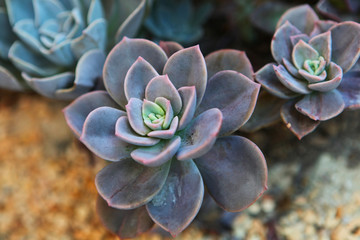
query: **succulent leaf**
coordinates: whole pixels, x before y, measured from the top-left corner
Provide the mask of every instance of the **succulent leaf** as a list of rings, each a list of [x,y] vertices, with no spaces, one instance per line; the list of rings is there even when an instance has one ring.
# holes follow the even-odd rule
[[[177,116],[173,118],[170,126],[169,129],[165,130],[159,130],[153,131],[149,133],[148,134],[149,137],[154,137],[162,139],[171,139],[174,135],[175,133],[178,129],[179,120],[178,116]]]
[[[167,57],[165,53],[159,46],[152,42],[147,40],[141,39],[131,39],[124,37],[122,41],[112,49],[107,58],[103,73],[104,81],[107,90],[114,100],[119,103],[119,105],[123,107],[126,105],[127,101],[124,90],[124,85],[125,77],[128,71],[132,65],[138,58],[140,56],[150,63],[159,74],[161,72],[167,60]],[[122,59],[121,64],[119,64],[119,59]]]
[[[253,80],[253,76],[254,74],[252,66],[248,58],[247,57],[245,52],[236,50],[228,49],[223,50],[219,50],[211,53],[205,57],[208,75],[208,79],[218,72],[225,70],[233,70],[243,74],[250,79]]]
[[[140,136],[135,133],[132,129],[128,121],[127,117],[123,116],[118,119],[116,123],[115,130],[115,135],[125,142],[138,146],[152,146],[158,143],[159,143],[160,139],[153,138]]]
[[[186,86],[196,86],[197,106],[198,106],[202,99],[204,94],[207,83],[207,72],[206,67],[205,60],[202,54],[198,45],[196,46],[180,50],[172,55],[169,59],[164,67],[163,74],[167,74],[171,80],[174,85],[177,89]],[[175,114],[179,112],[173,106]]]
[[[210,194],[219,205],[227,211],[241,211],[257,200],[267,188],[267,169],[264,157],[258,147],[248,139],[238,136],[229,136],[218,138],[214,146],[209,152],[199,158],[194,160],[199,169],[205,184]]]
[[[142,107],[143,109],[143,101],[140,100],[136,98],[131,98],[126,106],[126,110],[128,118],[128,120],[133,130],[138,134],[142,136],[145,136],[148,132],[149,134],[150,130],[145,124],[143,118]]]
[[[332,62],[331,62],[328,68],[327,73],[328,73],[327,80],[322,82],[314,83],[308,85],[308,88],[313,90],[323,92],[327,92],[337,88],[340,84],[343,77],[343,73],[341,67],[336,64]]]
[[[295,66],[296,67],[299,69],[300,69],[304,68],[304,64],[306,60],[318,60],[320,56],[318,52],[308,44],[301,40],[294,46],[294,48],[292,54],[292,59]]]
[[[242,126],[250,117],[255,107],[258,94],[260,89],[260,85],[254,82],[242,74],[231,70],[224,70],[216,74],[209,80],[205,95],[196,113],[200,113],[205,110],[211,108],[218,108],[222,113],[223,117],[223,121],[219,135],[228,135],[234,132]],[[221,94],[219,94],[219,89],[221,89]]]
[[[188,226],[198,213],[202,203],[204,192],[204,185],[200,173],[198,169],[192,160],[186,161],[173,161],[168,177],[162,189],[146,206],[151,218],[159,225],[174,236],[178,235],[182,231]]]
[[[121,209],[134,209],[144,205],[153,199],[153,198],[162,188],[167,178],[170,166],[170,162],[164,164],[158,167],[148,167],[137,163],[131,159],[124,159],[124,160],[109,164],[96,175],[95,182],[98,192],[101,196],[108,204],[111,207]]]
[[[176,158],[179,160],[186,160],[193,159],[199,157],[204,154],[211,149],[221,129],[223,116],[220,110],[216,108],[212,108],[202,113],[193,120],[183,131],[181,139],[181,145],[179,149],[176,154]]]
[[[145,88],[151,79],[159,75],[156,71],[151,65],[151,64],[141,57],[139,57],[130,68],[127,73],[125,77],[124,83],[124,87],[125,95],[128,101],[131,98],[145,99]]]
[[[140,147],[131,152],[132,159],[141,164],[147,167],[157,167],[169,162],[179,149],[181,142],[180,136],[175,136],[169,140],[162,140],[157,144],[153,146],[149,147]]]
[[[358,109],[360,106],[360,72],[358,71],[352,71],[354,72],[349,72],[343,76],[343,78],[339,87],[338,86],[338,90],[341,94],[344,100],[346,109],[347,108],[354,109]]]
[[[123,116],[126,116],[126,113],[120,110],[105,106],[106,107],[100,107],[94,110],[89,114],[84,123],[82,134],[80,140],[92,151],[97,155],[102,158],[111,161],[118,161],[129,157],[131,152],[134,147],[120,139],[115,135],[115,126],[118,119]]]
[[[307,94],[311,92],[308,88],[306,82],[302,80],[298,79],[297,79],[287,72],[287,71],[284,66],[281,65],[277,66],[274,65],[273,68],[277,77],[284,86],[296,93],[303,94]]]
[[[317,35],[314,37],[309,41],[309,45],[313,47],[319,54],[319,55],[323,57],[327,64],[329,64],[331,60],[332,42],[331,38],[331,34],[328,30],[327,32]]]
[[[324,121],[332,118],[336,116],[341,113],[344,109],[345,105],[344,101],[341,95],[338,90],[334,90],[329,92],[314,92],[303,97],[304,98],[295,104],[296,109],[300,112],[312,119],[316,121],[321,120],[319,121]]]
[[[154,223],[149,216],[145,206],[140,207],[132,210],[122,210],[114,208],[108,206],[107,202],[98,196],[96,204],[96,209],[101,221],[105,226],[109,230],[121,238],[133,238],[140,234],[149,230],[153,227]]]
[[[180,119],[178,129],[179,131],[182,130],[190,123],[194,116],[196,108],[196,91],[195,86],[192,86],[188,87],[182,87],[178,89],[182,102],[183,106],[179,114],[178,115]]]
[[[304,115],[296,110],[295,105],[295,101],[288,101],[282,106],[280,114],[288,129],[289,129],[296,135],[299,140],[303,138],[303,137],[312,132],[313,132],[320,123],[320,121],[315,121]]]
[[[179,43],[171,41],[161,41],[160,40],[159,45],[164,51],[167,55],[169,57],[170,57],[175,53],[178,51],[183,49],[183,48]]]
[[[309,42],[309,38],[310,39],[308,35],[306,34],[300,34],[296,35],[290,36],[290,41],[291,39],[292,46],[294,46],[301,40],[305,42]]]

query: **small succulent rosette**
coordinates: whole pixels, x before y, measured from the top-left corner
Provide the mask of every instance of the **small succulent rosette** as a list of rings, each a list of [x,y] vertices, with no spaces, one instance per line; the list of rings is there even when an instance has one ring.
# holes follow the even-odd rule
[[[280,109],[281,117],[288,127],[299,139],[311,132],[317,127],[320,122],[330,119],[338,115],[346,108],[356,108],[360,106],[360,79],[357,73],[349,72],[360,56],[360,24],[353,22],[344,22],[340,23],[320,20],[314,11],[307,4],[287,10],[280,19],[271,43],[272,54],[277,64],[269,63],[255,73],[255,78],[269,93],[286,100]],[[266,107],[262,105],[257,107],[267,112]]]
[[[107,42],[108,28],[104,10],[100,0],[90,0],[84,1],[76,0],[2,0],[5,7],[0,13],[0,23],[3,31],[0,35],[1,57],[10,61],[21,74],[27,85],[39,93],[47,97],[61,99],[73,99],[85,93],[102,86],[102,69],[106,57],[104,53]],[[128,33],[130,29],[140,27],[132,15],[121,29]],[[0,86],[6,88],[9,82],[16,85],[19,81],[14,77],[10,79],[0,79]],[[145,8],[144,0],[139,8]],[[143,18],[137,15],[139,19]]]
[[[156,223],[173,235],[180,233],[196,216],[202,203],[205,183],[208,191],[219,205],[229,211],[239,211],[247,207],[260,197],[266,188],[267,170],[265,159],[256,145],[244,137],[230,135],[246,122],[254,109],[260,85],[251,80],[252,68],[244,53],[236,50],[224,50],[209,55],[205,60],[198,46],[183,49],[180,45],[173,42],[160,42],[161,47],[148,40],[124,38],[109,54],[105,63],[103,76],[107,91],[97,91],[85,94],[77,99],[64,110],[68,125],[86,146],[94,153],[105,160],[113,161],[96,175],[96,186],[101,197],[98,202],[98,211],[101,219],[110,230],[121,237],[132,237],[151,228]]]

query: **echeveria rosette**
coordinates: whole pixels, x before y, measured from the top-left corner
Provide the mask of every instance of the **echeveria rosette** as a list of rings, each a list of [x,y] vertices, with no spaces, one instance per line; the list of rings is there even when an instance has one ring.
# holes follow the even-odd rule
[[[279,21],[271,45],[272,54],[277,64],[269,63],[255,73],[256,80],[270,93],[279,98],[288,100],[281,106],[281,116],[287,126],[299,139],[313,131],[321,121],[325,121],[334,117],[341,113],[344,109],[354,107],[355,102],[360,102],[360,94],[353,94],[354,90],[346,87],[350,85],[354,87],[359,83],[360,79],[346,77],[346,73],[349,72],[360,56],[360,24],[353,22],[346,22],[338,23],[320,20],[314,11],[307,4],[287,10]],[[266,106],[257,106],[265,111]],[[355,91],[360,90],[357,86]],[[353,81],[349,85],[348,81]]]
[[[100,171],[96,178],[96,185],[101,198],[98,202],[99,215],[106,226],[121,237],[131,237],[150,228],[154,222],[174,235],[180,233],[195,217],[202,203],[205,183],[209,192],[220,206],[229,211],[241,211],[261,196],[266,187],[267,175],[266,164],[263,155],[256,145],[247,139],[239,136],[228,136],[246,122],[254,109],[260,85],[241,73],[231,70],[222,70],[232,68],[243,69],[245,74],[252,76],[252,69],[244,53],[232,50],[210,54],[205,60],[198,46],[183,49],[180,45],[173,42],[161,42],[159,46],[149,40],[124,38],[108,55],[104,68],[104,80],[107,91],[97,91],[85,94],[76,100],[64,110],[68,124],[79,138],[92,152],[105,159],[113,162]],[[241,61],[244,65],[228,62],[229,59]]]
[[[4,0],[10,24],[6,29],[6,35],[11,34],[12,38],[0,36],[0,42],[5,43],[8,48],[6,55],[15,67],[21,72],[21,76],[30,87],[39,93],[47,97],[61,99],[73,99],[85,93],[95,89],[102,88],[102,70],[105,59],[105,52],[108,42],[114,43],[113,39],[107,40],[108,30],[106,16],[110,15],[105,13],[100,0]],[[118,26],[117,36],[135,34],[143,18],[147,0],[143,0],[130,16],[128,16],[120,27]],[[116,22],[112,27],[116,26],[120,23]]]

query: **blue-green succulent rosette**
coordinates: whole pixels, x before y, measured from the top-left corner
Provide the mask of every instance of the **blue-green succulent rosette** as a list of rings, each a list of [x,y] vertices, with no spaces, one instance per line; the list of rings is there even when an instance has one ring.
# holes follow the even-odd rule
[[[4,7],[0,13],[0,23],[4,32],[0,35],[0,43],[1,57],[6,60],[10,60],[13,65],[19,71],[26,84],[39,93],[49,98],[64,99],[73,99],[85,93],[98,88],[102,88],[102,71],[105,58],[105,49],[108,43],[107,39],[108,31],[107,22],[101,0],[5,0]],[[143,16],[146,1],[143,0],[135,12],[120,29],[126,32],[136,31]],[[8,88],[8,82],[19,85],[17,78],[0,81],[0,87]]]
[[[124,238],[132,237],[151,228],[155,222],[173,235],[177,235],[193,220],[201,206],[206,185],[210,194],[220,206],[229,211],[240,211],[254,202],[266,190],[267,172],[264,156],[255,144],[243,137],[230,135],[246,122],[254,109],[260,86],[252,80],[252,68],[244,53],[236,50],[226,50],[215,52],[204,58],[198,46],[183,49],[180,45],[172,42],[161,42],[159,46],[149,40],[124,38],[109,54],[105,63],[103,75],[107,91],[96,91],[85,94],[64,109],[66,120],[71,129],[90,150],[101,158],[112,162],[98,173],[96,179],[96,187],[101,197],[98,202],[98,212],[103,222],[111,231]]]

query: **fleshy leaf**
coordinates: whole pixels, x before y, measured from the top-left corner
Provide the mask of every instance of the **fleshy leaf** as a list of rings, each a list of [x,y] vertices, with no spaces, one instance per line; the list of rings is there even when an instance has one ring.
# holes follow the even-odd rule
[[[2,66],[0,66],[0,88],[8,89],[11,90],[16,91],[20,91],[25,90],[25,87],[20,84],[20,83],[14,75],[7,69]]]
[[[126,106],[127,116],[128,116],[128,120],[133,130],[138,134],[142,136],[145,136],[150,130],[144,123],[142,113],[142,109],[143,101],[140,100],[136,98],[131,98]]]
[[[292,53],[292,57],[294,65],[299,69],[302,69],[306,60],[318,60],[319,58],[320,57],[318,52],[308,44],[301,40],[294,46],[294,48]]]
[[[260,93],[253,113],[248,121],[239,129],[242,131],[249,132],[253,132],[270,125],[280,120],[280,110],[282,105],[284,104],[285,100],[274,96],[269,93],[265,91]]]
[[[137,59],[140,56],[150,63],[159,74],[162,70],[167,60],[167,57],[165,53],[159,46],[152,42],[148,40],[142,39],[131,39],[124,37],[122,41],[114,47],[109,54],[105,63],[103,73],[104,81],[106,88],[115,101],[117,101],[120,105],[124,107],[126,105],[127,101],[124,90],[124,85],[125,77],[128,71],[132,65]],[[121,61],[121,64],[118,62]]]
[[[289,22],[286,22],[286,23],[276,30],[271,42],[271,52],[274,59],[279,63],[281,63],[283,58],[290,60],[291,58],[292,50],[293,48],[290,36],[298,35],[302,33],[301,32]]]
[[[145,14],[147,1],[145,0],[141,0],[141,1],[134,11],[132,11],[132,12],[121,25],[117,31],[116,36],[115,38],[117,42],[121,41],[122,38],[126,36],[129,37],[135,37],[142,23]]]
[[[88,13],[87,18],[87,23],[90,24],[94,21],[98,19],[104,18],[104,14],[101,2],[99,1],[101,0],[91,0],[91,2]]]
[[[170,170],[168,177],[162,189],[147,205],[147,209],[151,218],[164,229],[172,234],[172,236],[176,236],[188,226],[197,214],[201,206],[204,194],[204,185],[200,173],[198,169],[192,160],[187,161],[173,161]]]
[[[178,89],[179,94],[180,94],[183,106],[179,114],[178,115],[180,118],[178,129],[179,131],[182,130],[190,123],[194,116],[196,108],[196,91],[195,86],[190,86],[192,87],[183,87]]]
[[[120,110],[114,108],[108,107],[99,107],[91,112],[86,119],[83,126],[83,130],[80,139],[90,150],[100,157],[106,160],[113,161],[118,161],[130,157],[130,153],[133,149],[133,146],[119,139],[115,134],[115,129],[116,121],[121,117],[126,115],[126,113]]]
[[[171,104],[171,102],[167,99],[163,97],[159,97],[155,99],[155,103],[161,107],[166,112],[165,115],[164,121],[162,127],[163,129],[167,129],[169,127],[174,116],[173,110]],[[177,129],[177,126],[176,127]]]
[[[96,204],[96,209],[99,217],[101,221],[105,226],[109,230],[113,233],[117,235],[121,238],[133,238],[140,234],[145,232],[149,230],[153,227],[154,223],[149,216],[145,206],[140,207],[132,210],[122,210],[114,208],[108,206],[107,202],[98,196]]]
[[[42,44],[40,42],[40,38],[38,30],[34,23],[35,22],[31,19],[26,19],[18,21],[15,25],[14,24],[13,30],[20,39],[26,44],[34,51],[38,53],[40,52],[40,48],[42,48]]]
[[[209,193],[219,205],[227,211],[233,212],[242,210],[248,207],[260,197],[267,188],[267,168],[265,159],[259,148],[252,142],[245,138],[238,136],[226,136],[218,139],[212,149],[206,154],[194,161],[199,169]]]
[[[343,78],[339,87],[338,86],[338,90],[341,94],[342,95],[345,102],[345,107],[347,108],[354,109],[358,109],[360,106],[360,71],[356,71],[358,72],[349,72],[343,76]]]
[[[67,123],[72,130],[76,135],[78,137],[80,137],[82,132],[83,126],[86,118],[89,114],[91,112],[95,109],[103,106],[107,106],[111,107],[116,108],[117,105],[105,91],[96,91],[82,95],[65,108],[63,110]]]
[[[253,81],[253,76],[254,74],[252,66],[245,52],[236,50],[228,49],[223,50],[219,50],[211,53],[205,57],[206,65],[207,65],[208,79],[209,79],[215,74],[220,71],[227,70],[233,70],[237,72],[241,73]]]
[[[301,40],[305,42],[308,42],[310,38],[309,37],[307,34],[300,34],[298,35],[290,36],[290,39],[293,46],[294,46]]]
[[[125,95],[128,101],[131,98],[145,99],[145,89],[150,80],[155,77],[159,75],[156,71],[146,60],[141,57],[139,57],[130,68],[127,73],[125,77],[124,84]]]
[[[35,17],[35,23],[37,26],[41,26],[45,21],[51,19],[56,18],[57,15],[65,10],[63,6],[58,2],[60,1],[52,0],[33,0],[34,11]]]
[[[164,74],[167,74],[176,88],[180,88],[184,86],[196,86],[197,106],[201,101],[204,94],[207,82],[207,72],[206,67],[205,60],[202,54],[198,45],[193,47],[192,47],[181,50],[172,55],[167,62],[164,68]],[[178,112],[180,111],[175,111],[175,107],[174,112]]]
[[[316,128],[320,123],[320,121],[315,121],[311,119],[297,111],[294,103],[297,101],[289,101],[283,105],[280,113],[282,118],[285,123],[287,128],[291,130],[298,138],[299,140],[303,137],[315,130]]]
[[[307,94],[311,92],[307,87],[307,83],[299,79],[294,78],[293,76],[288,73],[284,66],[280,65],[278,66],[273,66],[273,68],[277,77],[284,86],[293,91],[296,93],[305,94]]]
[[[327,74],[328,74],[327,78],[328,80],[322,82],[310,84],[309,83],[308,88],[313,90],[323,92],[327,92],[332,90],[336,88],[340,85],[343,75],[342,68],[333,62],[331,62],[327,70]]]
[[[155,138],[139,136],[132,130],[127,117],[121,117],[117,120],[115,128],[115,135],[125,142],[138,146],[152,146],[156,144],[161,140],[159,139],[155,139]]]
[[[48,76],[53,75],[59,72],[60,68],[57,66],[55,66],[42,56],[33,52],[24,45],[17,40],[11,47],[9,51],[9,58],[16,67],[21,71],[38,76]]]
[[[272,94],[280,98],[287,99],[295,97],[297,94],[290,90],[281,83],[275,73],[274,69],[275,65],[271,63],[269,63],[263,67],[255,73],[255,77],[256,81],[260,83],[264,88]]]
[[[317,83],[325,80],[327,76],[327,71],[323,71],[320,75],[314,75],[305,70],[301,69],[298,71],[300,75],[304,78],[310,83]],[[313,89],[310,86],[311,84],[307,86],[311,89]]]
[[[296,109],[303,114],[316,121],[318,120],[323,121],[330,119],[336,116],[341,113],[344,109],[345,105],[344,101],[341,95],[337,90],[335,90],[328,92],[314,92],[305,96],[304,98],[295,104]]]
[[[33,0],[5,0],[9,18],[11,25],[14,25],[19,21],[23,19],[34,19]]]
[[[288,21],[292,24],[302,32],[307,34],[309,35],[313,29],[314,27],[315,22],[319,20],[318,16],[315,12],[308,4],[304,4],[296,7],[294,7],[286,11],[279,20],[277,24],[277,28],[278,28]]]
[[[234,132],[242,126],[250,117],[255,107],[256,102],[260,89],[260,85],[252,81],[241,73],[229,70],[224,70],[216,74],[209,80],[205,95],[197,111],[199,113],[211,108],[218,108],[222,113],[223,117],[223,121],[219,135],[228,135]],[[219,94],[219,89],[221,89],[221,94]]]
[[[154,101],[158,97],[163,97],[167,99],[171,102],[171,105],[175,115],[177,115],[180,111],[182,107],[181,97],[173,84],[167,75],[163,75],[155,77],[147,84],[145,91],[145,98],[150,101]]]
[[[87,26],[87,28],[83,30],[81,36],[71,41],[71,48],[72,52],[77,59],[79,58],[88,51],[94,49],[99,49],[105,51],[105,47],[107,39],[106,34],[107,24],[105,19],[97,19]]]
[[[164,50],[168,57],[172,56],[172,55],[178,51],[183,49],[183,48],[179,43],[171,41],[160,41],[159,43],[160,47]]]
[[[153,137],[163,139],[171,139],[174,135],[178,127],[179,121],[179,120],[178,116],[177,116],[173,118],[170,126],[169,129],[165,130],[159,130],[153,131],[149,133],[148,134],[149,137]]]
[[[328,30],[327,32],[320,34],[314,37],[309,41],[309,45],[311,46],[318,52],[320,56],[324,57],[324,58],[328,65],[331,61],[331,51],[332,45],[331,34]]]
[[[301,78],[302,77],[299,73],[298,71],[299,71],[290,61],[284,58],[283,57],[283,62],[282,62],[288,72],[292,75],[297,78]]]
[[[220,110],[215,108],[212,108],[202,113],[193,120],[184,131],[181,135],[182,135],[181,140],[182,141],[181,146],[176,155],[178,160],[187,160],[199,157],[209,151],[215,142],[218,135],[220,131],[222,123],[222,114]]]
[[[100,80],[102,83],[102,73],[103,67],[105,60],[105,54],[100,50],[94,49],[96,50],[91,50],[85,53],[79,60],[76,67],[75,72],[75,79],[72,86],[69,88],[61,89],[57,89],[55,93],[55,98],[64,99],[74,99],[79,96],[94,89]]]
[[[7,15],[6,10],[4,7],[0,7],[0,26],[1,30],[0,35],[0,54],[1,58],[8,60],[8,53],[10,48],[12,44],[16,39],[16,35],[14,33],[9,21],[8,14]]]
[[[351,69],[352,66],[356,63],[359,58],[360,54],[360,23],[352,22],[343,22],[336,25],[330,29],[331,33],[332,43],[332,61],[339,65],[343,70],[344,73]]]
[[[338,23],[333,21],[327,20],[319,20],[315,22],[314,28],[310,35],[310,37],[313,37],[319,34],[327,32],[332,27]]]
[[[142,147],[138,148],[132,152],[131,151],[131,156],[134,160],[147,167],[157,167],[162,165],[167,162],[169,162],[179,149],[181,142],[181,140],[179,136],[175,136],[170,140],[163,140],[158,143],[158,144],[151,147]]]
[[[151,168],[137,163],[131,159],[124,159],[124,160],[114,163],[109,164],[98,173],[95,179],[96,188],[103,199],[107,202],[110,207],[121,209],[134,209],[148,203],[162,188],[168,175],[170,166],[170,162],[158,167],[153,167]]]

